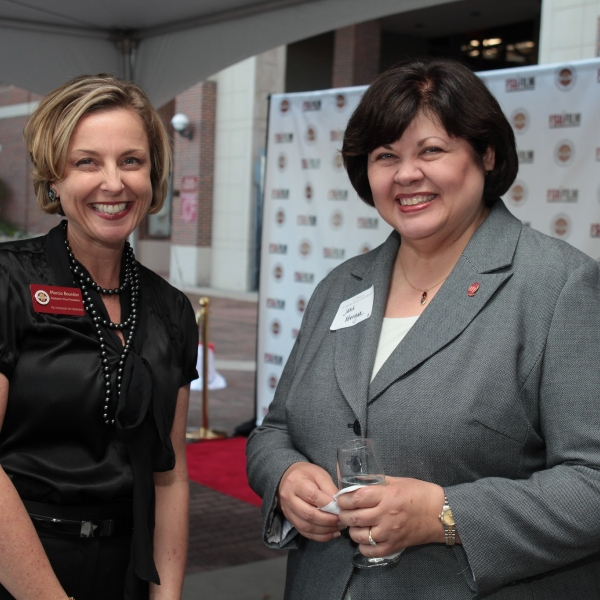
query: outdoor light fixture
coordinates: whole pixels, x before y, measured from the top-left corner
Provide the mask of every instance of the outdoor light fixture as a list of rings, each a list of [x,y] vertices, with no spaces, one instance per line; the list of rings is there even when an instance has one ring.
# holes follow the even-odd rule
[[[175,131],[181,136],[190,140],[193,138],[193,131],[190,125],[190,121],[187,115],[181,113],[177,113],[171,118],[171,123]]]

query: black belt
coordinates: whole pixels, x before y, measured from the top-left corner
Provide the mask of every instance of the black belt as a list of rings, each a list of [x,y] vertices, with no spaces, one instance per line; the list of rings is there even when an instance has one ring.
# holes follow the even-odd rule
[[[114,536],[128,535],[132,533],[133,527],[133,518],[124,518],[89,520],[71,520],[54,518],[28,513],[36,529],[40,531],[48,531],[85,538],[90,538]]]

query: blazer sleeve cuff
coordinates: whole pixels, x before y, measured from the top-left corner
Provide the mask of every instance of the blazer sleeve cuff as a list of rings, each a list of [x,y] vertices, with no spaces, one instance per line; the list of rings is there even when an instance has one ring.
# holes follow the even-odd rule
[[[298,545],[293,541],[298,533],[293,526],[278,509],[278,499],[275,495],[273,509],[268,513],[265,530],[265,543],[270,547],[278,549],[295,549]]]

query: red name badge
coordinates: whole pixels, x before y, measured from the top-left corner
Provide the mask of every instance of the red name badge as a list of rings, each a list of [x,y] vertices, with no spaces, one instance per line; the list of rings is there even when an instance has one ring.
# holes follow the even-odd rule
[[[38,284],[30,284],[30,288],[33,306],[35,312],[76,316],[85,316],[85,311],[82,300],[82,294],[79,288],[53,286]]]

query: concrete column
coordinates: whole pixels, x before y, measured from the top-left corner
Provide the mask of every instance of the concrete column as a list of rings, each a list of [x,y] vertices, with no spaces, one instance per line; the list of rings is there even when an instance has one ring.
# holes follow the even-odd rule
[[[541,11],[539,63],[544,64],[592,58],[600,55],[600,0],[543,0]]]
[[[190,121],[190,129],[193,135],[191,140],[176,134],[174,140],[174,157],[172,227],[170,262],[170,279],[173,284],[180,287],[190,287],[210,284],[213,207],[214,153],[216,113],[216,82],[206,81],[195,85],[176,97],[175,112],[186,114]]]
[[[379,20],[375,20],[349,26],[336,30],[335,35],[332,83],[333,88],[370,84],[379,73],[380,63],[381,31],[381,24]]]
[[[254,229],[257,194],[255,171],[265,144],[266,120],[269,94],[283,92],[285,79],[285,47],[280,47],[259,55],[249,58],[218,73],[215,77],[218,83],[215,184],[211,286],[218,289],[243,292],[251,289],[254,257],[257,242]]]

